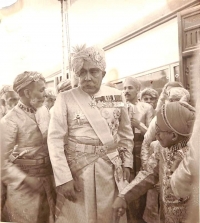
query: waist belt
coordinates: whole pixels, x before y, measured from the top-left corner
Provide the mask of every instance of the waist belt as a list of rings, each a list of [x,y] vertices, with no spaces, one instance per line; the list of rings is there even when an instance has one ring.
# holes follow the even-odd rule
[[[45,158],[35,159],[25,159],[16,157],[12,154],[9,156],[9,160],[14,163],[16,164],[25,165],[35,165],[46,164],[50,162],[50,160],[49,156],[43,157]]]
[[[116,151],[116,148],[112,147],[114,148],[109,148],[105,146],[102,145],[102,146],[91,145],[75,143],[71,141],[68,141],[68,146],[71,150],[72,149],[77,152],[89,153],[93,153],[96,154],[101,155]]]

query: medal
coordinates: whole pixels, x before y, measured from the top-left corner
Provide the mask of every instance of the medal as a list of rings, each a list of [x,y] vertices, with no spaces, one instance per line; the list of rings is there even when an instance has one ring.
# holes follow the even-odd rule
[[[108,119],[110,116],[110,114],[108,110],[104,109],[102,109],[101,113],[102,117],[105,117],[103,118]]]
[[[72,120],[76,120],[78,124],[78,125],[82,125],[81,120],[82,119],[84,119],[84,115],[80,112],[76,112],[78,113],[75,113],[75,118]]]

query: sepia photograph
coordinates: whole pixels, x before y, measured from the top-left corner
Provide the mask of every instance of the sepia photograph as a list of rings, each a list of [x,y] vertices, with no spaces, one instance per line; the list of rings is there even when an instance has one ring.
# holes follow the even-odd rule
[[[1,199],[0,222],[21,223],[199,223],[199,174],[200,122],[200,0],[0,0],[0,113]]]

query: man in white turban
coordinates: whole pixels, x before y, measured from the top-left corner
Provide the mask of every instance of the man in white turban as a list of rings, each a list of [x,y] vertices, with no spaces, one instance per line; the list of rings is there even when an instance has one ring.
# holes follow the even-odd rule
[[[138,100],[138,96],[141,88],[141,84],[140,81],[135,78],[131,77],[127,77],[124,82],[123,85],[124,94],[127,101],[128,107],[128,111],[132,129],[134,134],[134,143],[133,154],[134,160],[133,165],[134,167],[132,173],[132,180],[134,176],[135,177],[140,170],[141,166],[141,160],[140,155],[141,151],[141,147],[144,137],[144,135],[148,128],[150,123],[154,116],[154,111],[153,107],[149,104],[142,102]],[[143,222],[142,218],[145,207],[146,200],[146,196],[144,195],[137,200],[132,202],[130,205],[131,212],[130,212],[133,219],[137,222]]]
[[[99,222],[110,223],[112,220],[112,203],[118,193],[128,182],[133,162],[132,152],[133,144],[133,135],[129,121],[127,109],[121,91],[102,85],[102,80],[105,75],[106,64],[103,50],[97,47],[88,47],[85,46],[76,48],[73,55],[72,66],[75,73],[79,80],[79,86],[70,90],[64,92],[60,92],[57,97],[51,117],[49,129],[48,140],[49,151],[53,168],[58,195],[57,194],[56,222],[75,223],[95,223]],[[125,218],[121,221],[126,222]]]

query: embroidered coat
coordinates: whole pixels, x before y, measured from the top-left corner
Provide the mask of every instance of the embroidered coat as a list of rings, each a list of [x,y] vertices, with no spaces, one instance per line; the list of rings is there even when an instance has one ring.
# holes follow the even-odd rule
[[[40,114],[35,115],[34,111],[23,104],[19,101],[17,105],[6,115],[1,119],[1,125],[4,131],[3,139],[4,141],[3,150],[5,157],[3,168],[2,180],[7,187],[7,193],[6,208],[8,212],[9,221],[13,221],[23,223],[45,223],[51,214],[52,218],[54,214],[54,202],[55,198],[52,179],[52,171],[50,163],[34,165],[17,164],[11,161],[10,156],[15,157],[22,152],[27,150],[28,152],[21,156],[20,159],[33,160],[41,159],[49,156],[48,153],[47,143],[45,135],[47,135],[47,125],[43,135],[37,123],[36,117]],[[34,190],[29,186],[24,183],[24,181],[27,176],[31,176],[38,184],[38,190]]]
[[[122,98],[122,94],[119,90],[105,86],[101,86],[100,90],[91,98],[88,94],[77,88],[59,94],[55,103],[49,127],[48,142],[50,156],[54,172],[56,186],[61,185],[73,179],[75,173],[82,191],[76,194],[78,198],[76,203],[64,200],[64,204],[61,208],[61,213],[56,222],[72,222],[76,223],[87,222],[95,223],[100,222],[110,223],[112,218],[112,203],[117,194],[117,190],[114,175],[114,169],[112,164],[106,155],[102,157],[97,154],[88,153],[87,148],[84,152],[76,151],[76,144],[102,146],[102,143],[84,113],[82,109],[72,95],[72,91],[80,90],[86,101],[88,98],[88,109],[98,108],[102,121],[106,121],[109,128],[108,134],[112,134],[114,140],[119,150],[123,150],[123,166],[132,168],[133,159],[132,155],[133,141],[133,135],[126,107]],[[60,195],[58,194],[57,204],[62,200]],[[90,119],[96,119],[95,115]],[[106,130],[102,129],[102,134]]]
[[[160,188],[161,212],[165,216],[161,216],[161,222],[168,223],[184,223],[186,219],[186,210],[188,198],[182,199],[177,199],[173,193],[170,183],[170,179],[172,174],[171,168],[176,159],[182,159],[184,155],[188,149],[187,145],[187,140],[180,143],[169,148],[165,148],[161,147],[158,141],[154,142],[155,149],[153,154],[150,157],[147,163],[147,169],[139,172],[135,179],[121,191],[121,194],[125,195],[126,201],[130,202],[135,199],[146,193],[148,189],[152,188],[154,184],[158,183],[158,177],[159,175]]]

